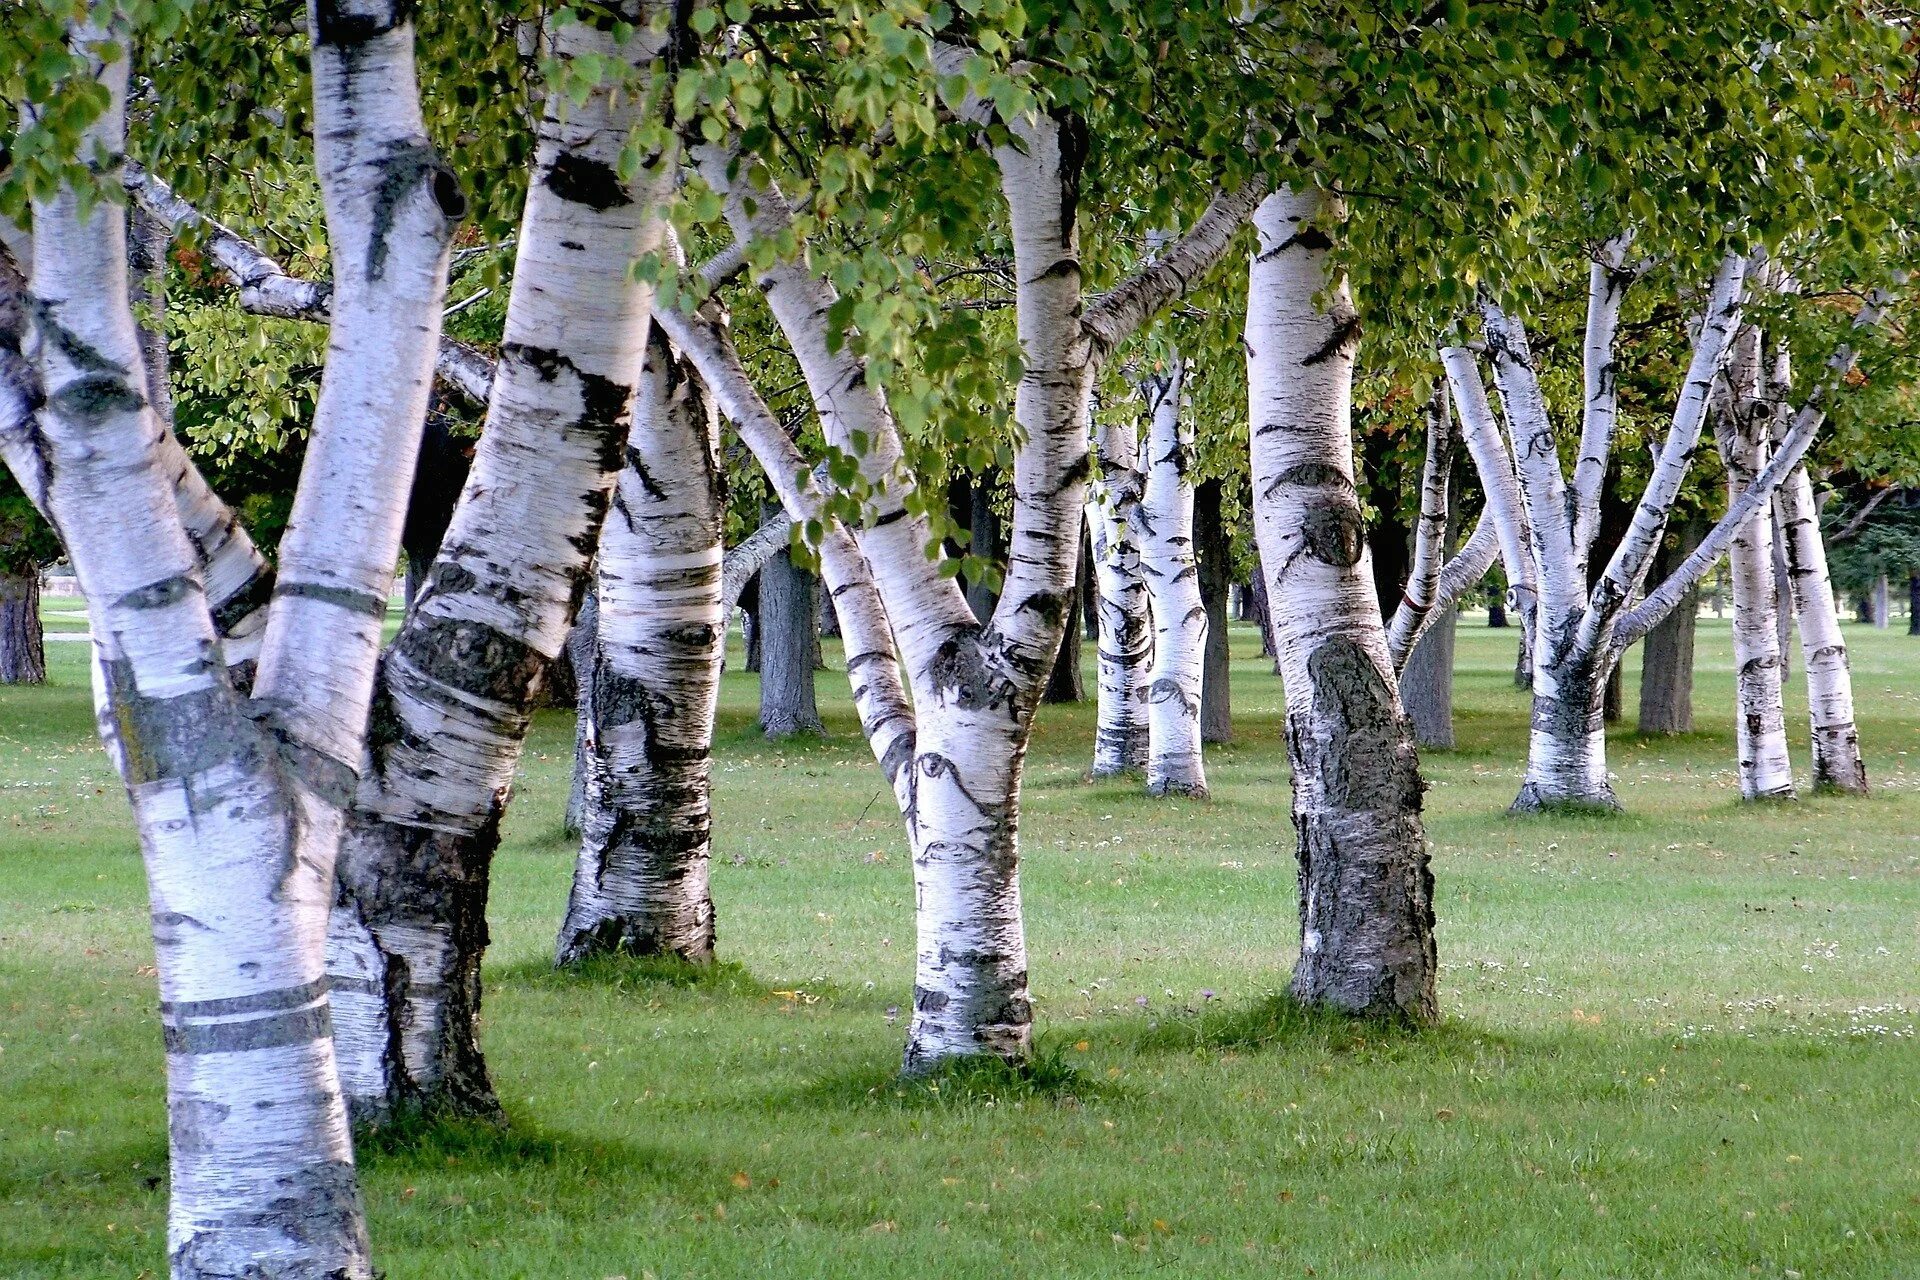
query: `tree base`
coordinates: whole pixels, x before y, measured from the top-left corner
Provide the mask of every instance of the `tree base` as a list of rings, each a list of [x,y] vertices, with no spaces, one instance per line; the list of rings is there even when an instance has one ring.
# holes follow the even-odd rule
[[[694,965],[715,964],[716,935],[712,905],[709,901],[703,914],[695,912],[696,923],[687,928],[669,929],[654,919],[617,916],[606,917],[588,926],[567,926],[556,946],[555,967],[562,968],[596,957],[670,958]],[[693,939],[676,944],[670,938]]]
[[[1533,783],[1525,783],[1507,812],[1512,815],[1553,814],[1572,816],[1614,816],[1625,811],[1610,786],[1597,795],[1575,796],[1546,794]]]
[[[1198,800],[1206,800],[1210,798],[1210,790],[1204,781],[1198,782],[1174,779],[1155,779],[1148,782],[1147,791],[1149,796],[1157,798],[1186,798]]]

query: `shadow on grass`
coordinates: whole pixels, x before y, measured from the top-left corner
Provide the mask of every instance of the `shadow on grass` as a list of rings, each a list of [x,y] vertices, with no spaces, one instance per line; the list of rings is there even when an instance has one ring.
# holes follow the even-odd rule
[[[1463,1028],[1447,1023],[1424,1029],[1403,1021],[1359,1017],[1302,1004],[1287,993],[1268,993],[1244,1004],[1224,1002],[1159,1018],[1148,1024],[1121,1024],[1107,1028],[1117,1039],[1130,1040],[1133,1051],[1144,1053],[1243,1053],[1282,1050],[1329,1056],[1375,1052],[1440,1051],[1457,1042],[1463,1030],[1484,1040],[1487,1034],[1480,1028]]]
[[[1043,1039],[1026,1060],[1017,1063],[986,1055],[948,1061],[928,1072],[906,1076],[892,1063],[874,1065],[822,1079],[791,1097],[795,1104],[836,1108],[878,1105],[900,1108],[955,1109],[1035,1102],[1072,1108],[1083,1102],[1114,1097],[1120,1091],[1110,1083],[1087,1075],[1068,1060],[1066,1040]]]
[[[507,965],[488,974],[489,986],[545,990],[566,990],[591,987],[614,991],[655,992],[663,989],[689,991],[736,999],[762,999],[781,995],[757,979],[739,962],[692,963],[677,957],[618,955],[596,955],[559,968],[541,960],[526,960]]]

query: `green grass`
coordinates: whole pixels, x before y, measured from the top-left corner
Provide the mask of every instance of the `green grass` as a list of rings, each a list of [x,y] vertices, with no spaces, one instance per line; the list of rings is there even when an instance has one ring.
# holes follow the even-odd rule
[[[571,729],[560,714],[540,719],[497,872],[486,1037],[511,1128],[432,1125],[364,1142],[365,1185],[380,1265],[399,1278],[1198,1276],[1202,1277],[1863,1277],[1920,1276],[1920,796],[1920,639],[1849,628],[1875,797],[1743,809],[1733,787],[1728,632],[1705,621],[1697,696],[1704,732],[1678,741],[1612,741],[1625,817],[1505,818],[1519,779],[1527,707],[1509,681],[1514,633],[1461,628],[1460,750],[1427,758],[1446,1025],[1423,1035],[1359,1027],[1303,1012],[1272,994],[1284,988],[1297,933],[1279,692],[1245,628],[1236,629],[1236,745],[1211,753],[1214,802],[1150,802],[1130,783],[1086,783],[1091,707],[1044,710],[1024,804],[1024,873],[1041,1050],[1035,1071],[966,1070],[909,1086],[894,1078],[912,979],[911,881],[901,830],[835,676],[821,679],[832,739],[777,747],[752,734],[753,678],[727,676],[716,773],[715,888],[726,967],[709,976],[630,962],[559,976],[546,968],[574,853],[558,831]],[[9,1278],[163,1275],[165,1118],[143,887],[123,800],[92,737],[81,645],[53,647],[54,685],[0,694],[0,1271]],[[1792,724],[1804,773],[1804,714],[1796,696]]]

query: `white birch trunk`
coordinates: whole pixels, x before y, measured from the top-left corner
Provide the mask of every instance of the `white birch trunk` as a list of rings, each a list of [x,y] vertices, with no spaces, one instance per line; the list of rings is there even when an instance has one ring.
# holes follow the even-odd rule
[[[1318,193],[1283,191],[1265,199],[1254,216],[1258,242],[1249,281],[1247,337],[1255,522],[1288,707],[1288,741],[1299,864],[1301,953],[1291,987],[1297,999],[1342,1010],[1428,1022],[1438,1017],[1431,881],[1420,812],[1422,788],[1411,730],[1398,701],[1353,479],[1350,404],[1357,321],[1342,278],[1328,279],[1326,210]]]
[[[1147,687],[1148,739],[1147,788],[1150,795],[1208,796],[1203,760],[1200,719],[1208,621],[1199,586],[1199,570],[1194,548],[1193,428],[1181,410],[1187,367],[1177,356],[1166,371],[1141,383],[1149,412],[1145,489],[1140,507],[1142,572],[1148,587],[1154,623],[1154,656]]]
[[[700,963],[712,960],[716,928],[710,889],[712,742],[720,677],[724,500],[716,413],[695,373],[681,366],[656,327],[635,412],[629,455],[600,544],[597,621],[591,680],[582,679],[583,713],[591,716],[588,802],[569,904],[556,946],[556,963],[564,965],[595,954],[669,955]]]
[[[356,1111],[374,1117],[413,1107],[490,1115],[498,1109],[477,1037],[488,875],[540,677],[567,638],[625,447],[632,399],[644,363],[651,292],[627,267],[661,243],[665,163],[659,161],[626,182],[619,175],[622,150],[643,119],[646,95],[602,84],[581,103],[552,101],[543,122],[519,240],[502,352],[474,465],[424,589],[381,666],[380,702],[347,840],[329,942],[344,1082]],[[623,46],[597,24],[580,21],[554,31],[555,54],[564,59],[609,59],[647,71],[664,47],[664,34],[644,30]],[[636,4],[627,16],[643,21],[648,11]]]
[[[1143,479],[1139,468],[1137,430],[1131,423],[1097,423],[1099,473],[1090,487],[1091,496],[1086,508],[1093,560],[1096,606],[1096,735],[1091,775],[1099,779],[1145,768],[1150,748],[1144,700],[1154,641],[1149,594],[1139,539]]]
[[[1803,462],[1795,467],[1774,496],[1789,584],[1789,600],[1798,622],[1808,693],[1812,743],[1814,789],[1865,794],[1869,788],[1856,725],[1848,653],[1836,608],[1810,477]],[[1784,390],[1784,367],[1775,380]],[[1783,414],[1775,423],[1784,426]]]
[[[1728,551],[1734,610],[1733,632],[1737,698],[1736,732],[1738,775],[1743,800],[1792,799],[1794,792],[1783,709],[1783,679],[1773,579],[1773,524],[1771,503],[1757,507],[1737,528]],[[1726,473],[1729,506],[1736,504],[1762,471],[1767,461],[1769,416],[1759,398],[1761,345],[1759,331],[1750,325],[1742,327],[1727,375],[1731,390],[1719,412],[1715,435]]]

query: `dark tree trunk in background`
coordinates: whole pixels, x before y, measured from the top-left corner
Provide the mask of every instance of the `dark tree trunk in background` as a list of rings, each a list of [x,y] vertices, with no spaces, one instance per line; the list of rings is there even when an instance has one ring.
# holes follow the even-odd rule
[[[769,739],[825,732],[816,706],[814,656],[818,643],[818,622],[812,574],[793,564],[789,551],[782,550],[768,561],[760,573],[759,608],[754,619],[761,660],[760,726]]]
[[[568,800],[562,828],[569,838],[578,838],[584,830],[588,805],[589,763],[593,750],[591,709],[597,672],[594,660],[598,611],[597,592],[591,590],[585,595],[563,652],[574,675],[576,707],[576,736],[574,760]]]
[[[1452,749],[1455,744],[1453,721],[1453,692],[1457,610],[1447,606],[1421,637],[1408,657],[1399,678],[1401,700],[1414,729],[1416,743],[1423,748]]]
[[[1594,552],[1589,556],[1587,584],[1590,592],[1604,574],[1608,559],[1608,549],[1615,547],[1627,536],[1636,508],[1635,504],[1622,498],[1618,471],[1616,467],[1608,473],[1603,484]],[[1603,690],[1602,705],[1603,723],[1618,723],[1624,717],[1624,654],[1612,666]]]
[[[819,637],[841,639],[841,628],[837,611],[833,608],[824,582],[816,577],[816,607],[820,618]],[[824,659],[818,664],[818,669],[825,669]]]
[[[406,598],[409,609],[417,598],[433,560],[437,556],[471,465],[471,443],[452,436],[449,419],[436,406],[427,416],[401,540],[407,556]]]
[[[1256,572],[1249,591],[1254,618],[1261,636],[1261,656],[1274,658],[1274,674],[1279,674],[1268,590],[1266,585],[1264,572]]]
[[[1624,681],[1623,677],[1624,659],[1615,662],[1603,691],[1603,703],[1602,707],[1603,721],[1610,724],[1619,722],[1624,716]]]
[[[743,640],[745,652],[744,669],[747,673],[759,674],[762,666],[760,612],[760,588],[762,577],[760,573],[756,573],[742,590],[738,605],[742,615]]]
[[[1909,576],[1908,586],[1909,602],[1909,635],[1920,635],[1920,572],[1911,572]]]
[[[1488,617],[1487,624],[1489,628],[1505,628],[1509,626],[1503,590],[1499,588],[1488,587]]]
[[[1695,637],[1701,593],[1696,589],[1648,633],[1642,644],[1642,670],[1639,707],[1638,733],[1647,735],[1690,733],[1693,729],[1692,691]],[[1656,583],[1665,579],[1697,546],[1706,531],[1706,524],[1697,518],[1677,525],[1658,550],[1647,580]]]
[[[1091,553],[1083,533],[1077,566],[1075,584],[1069,601],[1066,628],[1043,694],[1043,701],[1052,704],[1079,703],[1085,698],[1082,671],[1082,648],[1084,631],[1081,614],[1088,584],[1092,576]]]
[[[46,672],[38,575],[30,573],[0,575],[0,684],[43,684],[46,680]]]
[[[1004,561],[1003,537],[1000,519],[993,504],[997,475],[989,471],[976,479],[971,495],[970,512],[971,537],[970,550],[975,556],[998,564]],[[985,581],[973,581],[967,585],[967,600],[977,619],[984,624],[989,620],[997,603],[998,595]]]
[[[1778,649],[1780,661],[1780,680],[1783,690],[1791,679],[1792,640],[1796,630],[1796,617],[1790,572],[1787,555],[1788,532],[1777,505],[1773,514],[1773,582]]]
[[[1532,674],[1531,651],[1524,628],[1520,628],[1521,633],[1518,641],[1513,679],[1514,685],[1519,688],[1532,689]]]
[[[1201,596],[1208,620],[1202,692],[1201,731],[1204,743],[1224,743],[1232,741],[1228,601],[1231,589],[1231,547],[1223,516],[1223,490],[1221,480],[1210,479],[1195,487],[1195,541]]]
[[[1099,610],[1097,575],[1094,568],[1090,528],[1083,517],[1081,526],[1080,553],[1081,572],[1076,585],[1076,592],[1079,598],[1079,619],[1085,641],[1097,643],[1099,636]]]
[[[1856,621],[1865,625],[1871,625],[1874,620],[1873,602],[1870,590],[1863,590],[1856,595],[1855,600]]]

